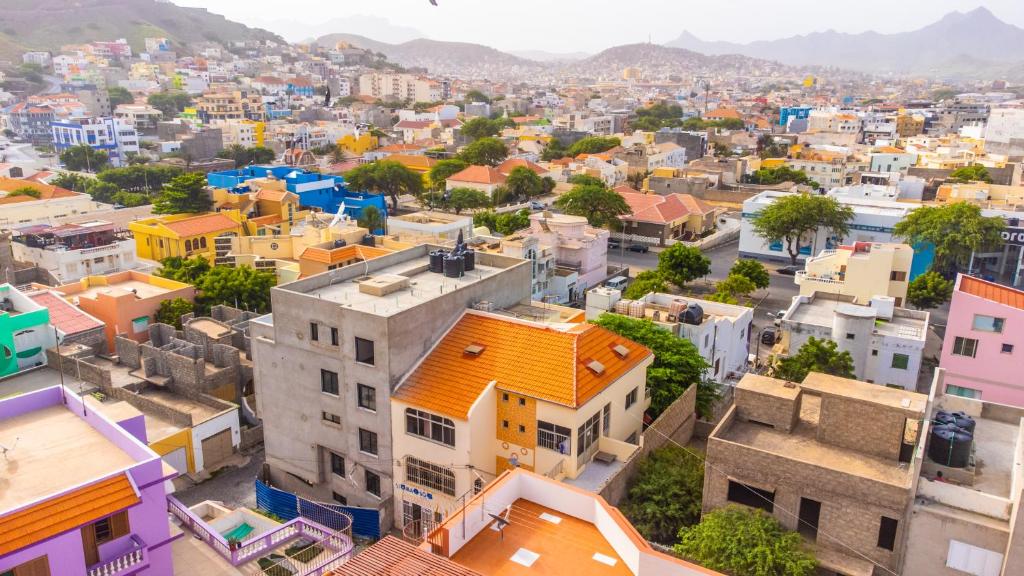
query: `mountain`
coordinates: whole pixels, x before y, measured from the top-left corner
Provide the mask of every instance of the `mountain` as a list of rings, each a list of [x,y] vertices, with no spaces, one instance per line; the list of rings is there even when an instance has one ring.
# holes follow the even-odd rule
[[[539,50],[519,50],[509,52],[513,55],[522,58],[539,62],[569,62],[583,60],[591,55],[584,52],[578,52],[558,53]]]
[[[246,21],[275,32],[281,35],[290,42],[307,42],[318,37],[334,33],[340,30],[358,30],[362,36],[374,38],[387,43],[400,43],[426,36],[419,29],[394,24],[386,18],[364,15],[353,15],[331,19],[314,25],[294,20],[282,19],[263,19],[256,17],[248,18]]]
[[[631,44],[610,48],[584,60],[568,64],[562,71],[563,74],[579,76],[598,77],[621,74],[624,68],[640,68],[646,75],[657,76],[673,75],[683,77],[698,75],[718,75],[759,76],[788,71],[786,67],[775,62],[737,55],[706,55],[690,50],[653,44]]]
[[[24,51],[35,50],[59,51],[62,45],[126,38],[134,50],[144,50],[144,37],[165,37],[172,40],[179,51],[190,43],[205,41],[225,42],[268,39],[281,42],[281,38],[267,31],[248,27],[209,12],[205,9],[180,7],[166,1],[147,0],[3,0],[4,7],[0,12],[0,58],[14,58]]]
[[[432,73],[442,75],[506,77],[512,78],[538,71],[544,68],[543,64],[478,44],[440,41],[421,38],[397,44],[391,44],[352,34],[339,33],[322,36],[315,41],[318,45],[332,47],[339,41],[347,42],[357,47],[385,54],[388,60],[408,68],[412,67],[425,68]]]
[[[935,23],[913,31],[890,34],[867,32],[856,34],[840,33],[832,30],[776,40],[751,42],[746,44],[704,41],[687,31],[665,45],[710,54],[736,54],[769,59],[796,66],[818,65],[831,66],[871,72],[943,72],[946,66],[964,62],[964,58],[991,64],[1010,64],[1024,61],[1024,29],[1002,21],[984,7],[966,13],[951,12]]]

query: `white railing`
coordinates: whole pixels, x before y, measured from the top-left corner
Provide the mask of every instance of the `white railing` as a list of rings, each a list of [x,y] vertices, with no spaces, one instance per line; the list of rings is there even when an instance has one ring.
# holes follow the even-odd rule
[[[561,457],[558,461],[556,465],[551,468],[545,475],[546,477],[554,479],[558,479],[558,477],[564,473],[565,459]]]
[[[808,282],[826,285],[841,286],[845,284],[844,280],[830,278],[817,276],[811,276],[805,271],[798,271],[794,277],[794,282],[798,285]]]
[[[148,563],[145,551],[145,545],[133,534],[130,538],[133,545],[132,549],[118,557],[88,569],[88,576],[118,576]]]

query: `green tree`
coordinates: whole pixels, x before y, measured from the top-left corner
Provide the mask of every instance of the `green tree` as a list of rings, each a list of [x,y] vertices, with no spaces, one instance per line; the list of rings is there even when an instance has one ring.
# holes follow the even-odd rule
[[[737,304],[740,297],[746,297],[757,289],[756,285],[747,277],[737,274],[730,274],[727,278],[717,283],[715,289],[714,299],[719,302],[730,304]]]
[[[108,154],[104,151],[96,150],[89,146],[84,144],[80,144],[69,148],[60,153],[60,161],[63,166],[69,170],[78,171],[98,172],[108,165],[109,159]]]
[[[753,184],[768,185],[779,184],[785,182],[791,182],[795,184],[805,184],[815,188],[819,187],[818,183],[807,176],[803,170],[795,170],[786,165],[776,167],[759,169],[748,177],[748,181]]]
[[[986,167],[979,164],[974,164],[969,166],[963,167],[953,171],[948,178],[949,181],[958,183],[977,182],[982,182],[991,183],[992,179]]]
[[[182,326],[181,316],[194,312],[194,304],[186,299],[179,298],[169,300],[165,300],[160,303],[156,316],[157,322],[175,326],[176,329],[181,330]]]
[[[459,187],[448,191],[448,197],[446,205],[456,213],[454,214],[459,214],[464,210],[473,210],[486,207],[490,205],[490,197],[484,192],[473,188],[463,187]]]
[[[384,218],[380,210],[376,206],[370,205],[364,207],[361,211],[359,218],[357,220],[357,224],[361,227],[368,229],[372,233],[376,233],[376,231],[384,227]]]
[[[681,288],[691,281],[704,276],[710,273],[710,260],[697,248],[678,243],[662,251],[659,255],[657,269],[664,279]]]
[[[107,89],[111,110],[122,104],[129,104],[134,102],[134,98],[128,90],[119,86],[114,86]]]
[[[473,216],[473,223],[474,227],[485,227],[492,233],[496,232],[496,226],[497,214],[492,210],[487,210],[474,213]]]
[[[474,89],[467,92],[464,97],[464,102],[469,103],[479,102],[486,103],[491,103],[491,99],[482,92],[478,90]]]
[[[810,336],[795,355],[781,359],[777,364],[774,370],[774,377],[794,382],[802,382],[810,372],[818,372],[846,378],[854,378],[854,366],[852,357],[848,351],[839,351],[836,342],[826,339],[817,339]]]
[[[272,272],[256,270],[248,266],[231,267],[227,266],[213,266],[196,285],[201,295],[199,301],[205,314],[212,306],[221,304],[259,313],[270,311],[270,290],[276,283],[276,275]]]
[[[602,314],[594,323],[651,349],[654,354],[654,361],[647,369],[647,384],[651,394],[650,415],[656,418],[691,386],[697,385],[697,411],[703,416],[709,415],[718,396],[718,385],[705,377],[708,365],[695,346],[687,339],[678,337],[660,328],[650,320],[634,318],[617,314]]]
[[[553,204],[568,214],[586,217],[589,224],[595,227],[601,228],[618,223],[618,217],[630,213],[629,206],[621,194],[609,189],[602,183],[577,184],[568,192],[558,197]]]
[[[37,189],[33,187],[29,186],[24,186],[16,188],[7,194],[7,197],[28,196],[37,199],[41,198],[41,192]]]
[[[115,202],[115,197],[123,191],[115,185],[98,179],[89,181],[85,190],[96,202],[111,203]]]
[[[157,165],[133,165],[119,168],[108,168],[96,175],[99,181],[110,183],[120,189],[131,192],[143,192],[148,193],[160,190],[168,182],[175,177],[184,174],[182,170],[176,167]]]
[[[520,201],[526,200],[543,195],[545,186],[540,176],[532,170],[526,167],[520,166],[513,169],[508,175],[505,183],[514,199]]]
[[[398,196],[405,194],[419,196],[423,188],[423,180],[420,174],[395,161],[381,160],[359,166],[345,174],[345,179],[354,190],[363,190],[388,196],[392,204],[392,211],[397,213],[398,207]]]
[[[550,161],[562,158],[566,156],[566,149],[563,143],[557,138],[552,138],[547,144],[541,155],[541,159],[545,161]]]
[[[496,138],[490,137],[486,137],[475,141],[463,148],[459,156],[460,159],[472,165],[481,165],[496,166],[507,158],[508,151],[504,143]]]
[[[239,144],[234,144],[217,153],[217,157],[233,160],[236,168],[242,167],[255,164],[265,164],[273,162],[276,156],[273,150],[262,146],[246,147]]]
[[[982,251],[995,251],[1003,245],[1002,231],[1005,227],[1005,220],[1000,217],[984,217],[977,205],[964,202],[957,202],[942,206],[923,206],[914,210],[894,226],[893,235],[902,238],[912,245],[931,244],[935,250],[933,269],[945,275],[953,273],[956,269],[967,265],[972,253]]]
[[[955,286],[952,281],[946,279],[940,274],[934,271],[929,271],[919,276],[909,283],[907,293],[907,302],[919,310],[937,308],[950,300]]]
[[[705,567],[737,576],[811,576],[816,573],[817,562],[813,555],[804,545],[799,533],[784,530],[775,518],[763,511],[732,504],[707,514],[699,524],[679,531],[680,542],[674,547],[676,553]]]
[[[639,299],[651,292],[658,292],[663,293],[668,291],[667,285],[663,277],[655,270],[645,270],[637,275],[622,294],[623,298],[630,299]]]
[[[170,257],[161,261],[161,267],[156,271],[156,275],[173,280],[190,284],[195,285],[208,273],[211,268],[210,262],[205,258],[201,256],[197,256],[189,259],[178,257]]]
[[[460,133],[464,136],[472,140],[478,140],[482,138],[496,136],[500,134],[504,123],[501,121],[497,121],[482,117],[476,117],[465,122],[460,129]]]
[[[467,168],[469,164],[459,158],[439,160],[430,170],[428,174],[428,179],[433,189],[440,191],[445,189],[447,179],[453,175]]]
[[[524,209],[514,212],[509,212],[498,214],[495,219],[495,227],[497,232],[503,235],[508,235],[528,227],[530,224],[529,217],[530,213],[529,210]]]
[[[604,152],[621,145],[621,140],[617,137],[587,136],[570,145],[566,151],[566,156],[575,157],[581,154],[594,154]]]
[[[212,201],[206,190],[206,176],[201,173],[186,173],[174,178],[164,186],[160,195],[154,203],[153,212],[159,214],[199,213],[210,211],[212,207]]]
[[[832,197],[806,194],[795,194],[780,197],[756,214],[753,219],[754,232],[769,242],[784,241],[788,253],[794,266],[799,253],[801,240],[808,234],[823,228],[830,230],[832,235],[838,238],[846,236],[849,231],[849,223],[853,218],[853,209],[840,203]]]
[[[162,112],[165,119],[174,118],[187,107],[192,104],[191,98],[186,92],[180,91],[171,91],[152,94],[147,98],[147,103]]]
[[[71,172],[60,172],[49,182],[54,186],[77,192],[86,192],[87,186],[93,179],[82,175]]]
[[[150,196],[148,194],[140,193],[136,193],[125,191],[119,191],[113,195],[112,200],[113,203],[126,207],[135,207],[150,204],[151,200]]]
[[[737,275],[745,277],[751,281],[757,289],[763,289],[768,287],[770,283],[770,275],[764,265],[757,261],[752,259],[740,259],[735,262],[729,271],[729,275]]]
[[[696,524],[701,518],[704,475],[704,463],[702,458],[675,444],[668,444],[652,452],[640,462],[635,479],[628,491],[628,498],[623,507],[623,512],[640,533],[648,540],[664,543],[673,542],[682,528]]]

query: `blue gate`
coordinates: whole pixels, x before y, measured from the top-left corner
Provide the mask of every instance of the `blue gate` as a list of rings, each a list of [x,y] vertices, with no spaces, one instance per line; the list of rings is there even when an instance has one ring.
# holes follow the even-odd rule
[[[287,521],[301,516],[335,530],[344,530],[351,525],[353,535],[366,538],[379,539],[381,535],[380,526],[380,513],[377,509],[344,506],[336,504],[316,502],[300,497],[293,493],[271,487],[256,479],[256,493],[257,507],[273,514]]]

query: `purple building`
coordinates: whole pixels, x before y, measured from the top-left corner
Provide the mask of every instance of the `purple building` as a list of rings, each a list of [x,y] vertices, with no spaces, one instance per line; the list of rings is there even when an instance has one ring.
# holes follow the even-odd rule
[[[183,535],[178,529],[172,537],[165,486],[177,473],[147,447],[143,415],[134,414],[119,422],[96,411],[94,405],[57,386],[0,400],[0,574],[7,576],[172,576],[172,541]]]

